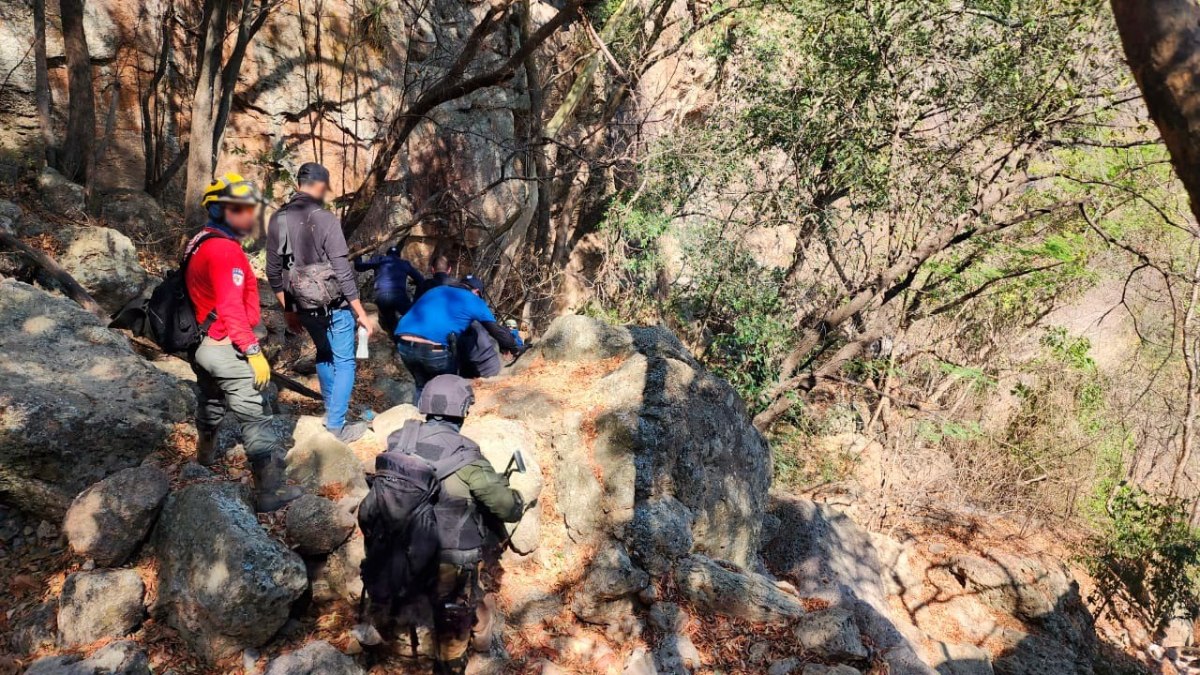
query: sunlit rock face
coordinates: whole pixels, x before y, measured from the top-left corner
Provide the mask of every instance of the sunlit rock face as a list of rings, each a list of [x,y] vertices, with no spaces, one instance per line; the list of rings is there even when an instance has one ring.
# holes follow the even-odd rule
[[[304,564],[300,556],[269,535],[260,525],[251,506],[247,487],[234,483],[202,483],[188,486],[172,494],[163,509],[153,540],[158,562],[158,597],[154,613],[177,630],[197,653],[210,662],[225,658],[249,646],[265,644],[287,620],[292,605],[309,586]]]
[[[134,353],[123,336],[104,328],[99,319],[67,299],[16,281],[0,280],[0,499],[53,520],[60,519],[72,499],[84,488],[117,471],[137,465],[163,444],[189,415],[193,402],[187,387]]]

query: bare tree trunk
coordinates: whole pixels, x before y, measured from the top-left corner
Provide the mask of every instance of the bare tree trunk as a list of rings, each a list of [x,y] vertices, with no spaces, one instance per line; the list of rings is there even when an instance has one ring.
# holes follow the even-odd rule
[[[274,4],[266,2],[256,6],[254,0],[240,0],[236,38],[227,58],[223,63],[224,41],[230,18],[231,0],[206,0],[199,48],[201,68],[193,100],[190,140],[188,147],[185,222],[190,226],[199,226],[204,221],[205,213],[200,203],[203,191],[214,176],[231,110],[239,73],[250,43],[265,23]]]
[[[1200,61],[1200,5],[1193,0],[1110,0],[1129,66],[1141,90],[1151,117],[1155,122],[1170,153],[1175,169],[1189,194],[1193,213],[1200,219]]]
[[[1192,330],[1192,325],[1195,319],[1197,304],[1200,300],[1200,254],[1198,255],[1191,282],[1192,287],[1188,306],[1185,312],[1181,328],[1182,353],[1187,373],[1187,387],[1185,393],[1185,411],[1180,442],[1180,453],[1172,473],[1170,488],[1173,494],[1180,495],[1181,479],[1186,476],[1193,452],[1195,436],[1198,379],[1200,379],[1200,364],[1196,363],[1200,356],[1200,347]]]
[[[95,134],[95,114],[91,62],[83,23],[84,7],[83,0],[61,0],[61,13],[65,55],[68,71],[68,121],[60,168],[64,176],[75,182],[84,183],[88,182],[87,170],[92,161],[93,142]]]
[[[142,138],[144,161],[144,190],[155,197],[159,195],[163,186],[162,155],[163,140],[161,136],[162,131],[158,121],[162,119],[163,109],[168,98],[160,93],[160,87],[169,67],[172,53],[172,39],[174,8],[173,2],[169,2],[161,19],[160,51],[157,57],[155,69],[150,81],[142,92],[139,101],[142,124]],[[152,101],[154,105],[153,112],[151,106]],[[165,180],[170,181],[170,175]]]
[[[212,180],[215,167],[215,151],[214,144],[215,104],[223,45],[223,38],[228,21],[229,0],[206,0],[199,46],[199,70],[192,102],[185,193],[185,225],[195,228],[205,221],[205,212],[200,203],[204,190]]]
[[[381,141],[379,149],[364,179],[351,198],[343,217],[343,230],[348,237],[365,221],[375,194],[384,183],[395,159],[411,134],[425,117],[443,103],[458,99],[479,90],[507,82],[532,53],[564,25],[577,16],[582,0],[570,0],[552,18],[541,26],[515,52],[493,69],[475,76],[464,75],[484,45],[485,41],[496,29],[503,7],[497,5],[483,17],[466,40],[462,49],[445,75],[407,107],[395,112]]]
[[[978,221],[978,214],[985,212],[1002,198],[1002,193],[996,193],[985,203],[968,213],[959,221],[948,225],[927,237],[913,251],[879,274],[875,280],[818,318],[811,327],[804,331],[783,362],[779,378],[765,393],[768,403],[767,407],[754,418],[754,425],[761,431],[766,431],[792,406],[791,395],[795,390],[811,387],[815,380],[813,375],[798,375],[797,372],[818,346],[829,343],[830,337],[849,319],[881,299],[885,302],[907,287],[921,267],[932,257],[969,239],[993,233],[1050,213],[1079,206],[1077,202],[1063,203],[1032,210],[1007,221],[995,221],[963,229],[964,223]],[[833,373],[823,368],[817,375],[829,375]]]
[[[52,102],[49,84],[46,48],[46,33],[45,0],[33,0],[33,14],[35,37],[34,45],[36,105],[43,139],[45,162],[51,166],[56,165],[57,150],[51,115]]]

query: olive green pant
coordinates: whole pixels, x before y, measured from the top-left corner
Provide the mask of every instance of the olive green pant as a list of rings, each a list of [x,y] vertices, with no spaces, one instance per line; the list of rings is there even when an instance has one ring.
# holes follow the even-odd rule
[[[267,456],[275,452],[286,453],[286,447],[274,426],[272,415],[266,412],[264,397],[254,386],[254,375],[251,366],[227,339],[218,341],[206,338],[192,355],[191,364],[200,390],[196,420],[197,430],[202,434],[214,434],[228,411],[232,412],[238,421],[247,458]]]

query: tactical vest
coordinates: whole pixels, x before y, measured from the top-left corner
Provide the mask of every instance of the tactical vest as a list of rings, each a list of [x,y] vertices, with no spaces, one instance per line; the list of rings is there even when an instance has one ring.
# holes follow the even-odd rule
[[[444,485],[447,480],[457,480],[453,474],[464,467],[483,458],[479,446],[446,424],[436,423],[422,423],[414,420],[406,423],[402,429],[392,434],[388,440],[389,450],[418,456],[433,466],[439,479]],[[445,554],[455,551],[478,551],[484,543],[485,525],[473,498],[457,495],[450,491],[442,488],[434,505],[440,548]]]

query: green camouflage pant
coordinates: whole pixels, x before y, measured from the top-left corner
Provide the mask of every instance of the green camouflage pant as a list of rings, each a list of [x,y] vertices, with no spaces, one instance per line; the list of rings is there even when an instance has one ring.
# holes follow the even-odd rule
[[[286,448],[273,424],[273,417],[265,409],[265,402],[261,393],[255,389],[253,372],[245,357],[238,353],[228,340],[214,341],[206,338],[192,355],[191,363],[200,391],[195,425],[200,433],[214,433],[227,412],[232,412],[239,422],[244,448],[248,458],[265,456],[275,452],[284,453]]]

